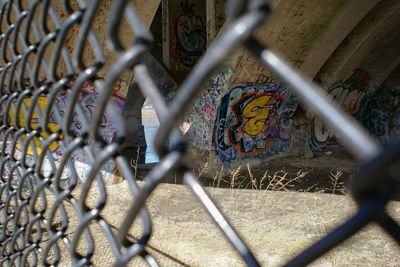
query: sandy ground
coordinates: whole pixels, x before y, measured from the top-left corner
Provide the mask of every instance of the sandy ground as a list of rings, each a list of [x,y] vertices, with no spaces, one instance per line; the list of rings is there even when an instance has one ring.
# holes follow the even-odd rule
[[[328,194],[227,189],[219,188],[208,188],[208,192],[217,202],[231,222],[253,250],[256,256],[263,266],[278,266],[321,237],[330,229],[348,217],[354,210],[354,204],[348,197]],[[154,231],[147,251],[156,257],[161,266],[245,266],[192,195],[191,191],[184,185],[162,184],[156,189],[147,205],[153,221]],[[312,266],[397,266],[400,261],[399,248],[389,237],[376,226],[371,225],[328,254],[315,262]],[[133,200],[127,182],[116,184],[107,184],[108,200],[102,214],[107,221],[118,228]],[[96,248],[93,259],[96,266],[110,266],[114,258],[107,239],[98,223],[93,223],[91,228],[96,244]],[[400,203],[392,202],[389,209],[396,219],[400,220]],[[132,236],[138,236],[141,224],[137,222],[131,231]],[[88,203],[93,206],[98,195],[94,190]],[[129,266],[147,266],[137,259]],[[71,233],[78,222],[72,218],[70,229]],[[66,263],[60,266],[70,266]],[[72,213],[71,208],[66,207]]]

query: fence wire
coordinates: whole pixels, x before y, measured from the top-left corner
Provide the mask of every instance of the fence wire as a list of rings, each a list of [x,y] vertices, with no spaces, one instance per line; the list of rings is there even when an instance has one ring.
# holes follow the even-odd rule
[[[382,148],[354,121],[329,100],[323,92],[282,60],[274,52],[260,44],[251,34],[266,21],[270,13],[270,2],[261,0],[245,0],[228,1],[226,13],[228,26],[213,43],[180,86],[174,99],[167,105],[141,58],[149,49],[152,42],[152,35],[138,17],[134,6],[126,0],[113,0],[107,23],[107,42],[110,52],[116,56],[113,64],[108,68],[104,79],[97,78],[105,63],[105,52],[93,31],[97,12],[102,1],[98,0],[59,1],[64,10],[63,17],[58,13],[50,0],[2,0],[0,7],[0,81],[0,141],[0,220],[1,264],[7,266],[58,265],[64,258],[75,266],[92,265],[97,246],[90,226],[94,224],[101,228],[113,252],[114,266],[123,266],[139,256],[151,266],[158,266],[156,258],[145,249],[152,234],[152,221],[145,203],[153,191],[167,177],[174,173],[189,187],[220,230],[248,266],[260,266],[255,256],[217,207],[182,159],[185,152],[185,141],[177,125],[178,117],[184,113],[201,87],[224,60],[239,46],[243,46],[259,58],[260,62],[289,86],[310,110],[320,117],[337,132],[341,140],[353,154],[366,162],[351,183],[352,194],[358,204],[358,211],[348,220],[285,265],[290,266],[302,266],[311,262],[354,234],[369,223],[376,222],[400,244],[400,227],[386,211],[385,206],[399,187],[397,173],[391,169],[400,153],[400,141]],[[138,185],[128,160],[122,153],[127,136],[123,119],[112,98],[112,89],[126,71],[132,71],[143,95],[150,98],[161,122],[154,145],[160,161],[147,175],[142,186]],[[133,199],[120,227],[116,229],[101,215],[108,200],[102,167],[110,162],[115,165],[121,175],[128,183]],[[99,94],[94,109],[88,114],[77,100],[89,82]],[[124,19],[136,36],[134,43],[125,47],[118,34]],[[111,117],[116,126],[112,138],[105,138],[101,132],[102,117],[106,114]],[[79,175],[74,160],[77,153],[87,159],[88,171],[83,180]],[[78,25],[79,31],[70,51],[66,45],[68,33]],[[128,232],[139,222],[142,226],[139,238],[134,240],[129,238]],[[83,60],[84,52],[89,46],[93,55],[90,65]],[[56,96],[62,92],[66,97],[66,105],[61,109]],[[55,146],[62,151],[58,161],[52,152]],[[96,194],[96,201],[89,201],[91,194]],[[64,74],[59,71],[60,65],[64,66]],[[81,127],[73,127],[77,121]]]

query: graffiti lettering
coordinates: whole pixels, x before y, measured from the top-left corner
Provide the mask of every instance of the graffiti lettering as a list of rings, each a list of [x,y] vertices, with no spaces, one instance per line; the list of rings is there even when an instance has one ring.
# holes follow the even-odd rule
[[[262,132],[266,123],[266,119],[268,118],[270,108],[266,106],[266,105],[271,98],[271,96],[266,95],[256,98],[251,101],[244,107],[243,112],[243,117],[249,120],[245,123],[244,130],[248,135],[252,136],[256,136]]]
[[[323,85],[324,77],[317,77],[316,80],[326,88],[328,93],[333,99],[345,112],[358,118],[363,116],[365,105],[368,101],[370,94],[375,88],[371,80],[370,74],[362,69],[356,68],[350,76],[343,82],[331,86]],[[336,150],[341,148],[341,145],[336,141],[335,132],[328,128],[319,117],[314,117],[313,120],[311,143],[313,149],[318,151]]]
[[[213,142],[216,154],[223,164],[229,164],[233,161],[248,158],[264,158],[285,153],[288,147],[288,131],[291,125],[291,117],[297,108],[297,100],[283,87],[277,82],[270,80],[269,84],[250,83],[242,84],[238,84],[232,87],[222,99],[218,111],[214,129],[214,135]]]
[[[351,90],[347,89],[343,86],[337,86],[330,91],[329,95],[343,108],[345,112],[352,115],[356,114],[360,108],[361,103],[366,93],[361,91],[355,90]],[[314,121],[314,135],[317,141],[317,142],[324,143],[328,141],[329,139],[333,138],[335,134],[334,131],[326,127],[323,122],[321,118],[315,116]]]
[[[41,154],[41,146],[42,142],[37,138],[33,138],[34,146],[29,146],[27,150],[27,155]],[[32,129],[39,129],[39,116],[35,110],[32,115],[32,118],[29,125]],[[57,131],[59,127],[57,123],[55,123],[53,118],[53,114],[50,114],[50,119],[47,125],[48,129],[53,132]],[[40,96],[37,101],[37,107],[43,112],[47,103],[47,98],[43,96]],[[26,116],[21,109],[18,115],[19,124],[24,125],[26,121]],[[52,142],[49,147],[49,152],[55,152],[59,147],[59,142]],[[9,112],[9,120],[11,125],[15,125],[14,117],[15,118],[13,108]],[[23,100],[23,103],[28,110],[31,104],[31,98],[27,98]],[[48,135],[45,131],[41,131],[40,136],[47,139]],[[16,148],[21,151],[22,149],[22,144],[18,141]],[[22,143],[27,139],[27,135],[21,135]],[[36,151],[32,150],[35,149]]]

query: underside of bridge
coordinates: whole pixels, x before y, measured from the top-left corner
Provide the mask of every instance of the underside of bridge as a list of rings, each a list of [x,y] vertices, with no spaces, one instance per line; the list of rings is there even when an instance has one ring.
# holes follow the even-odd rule
[[[304,0],[281,0],[274,3],[274,9],[268,23],[257,32],[257,37],[284,57],[304,74],[317,83],[347,112],[358,120],[383,143],[400,134],[400,90],[399,86],[400,56],[400,2],[393,0],[330,0],[326,1]],[[194,102],[191,110],[183,120],[182,126],[196,153],[205,155],[212,163],[233,166],[246,162],[257,164],[276,157],[299,156],[310,158],[320,154],[335,154],[343,148],[335,138],[335,133],[324,125],[321,119],[306,112],[288,88],[260,65],[257,59],[239,49],[213,78],[204,87],[201,94]],[[164,62],[177,81],[182,74],[182,66],[192,54],[179,41],[187,41],[189,45],[199,44],[200,33],[196,27],[182,28],[182,21],[168,9],[164,14],[169,20],[163,19],[175,25],[169,27],[168,38],[164,37]],[[206,3],[206,16],[202,18],[207,31],[202,35],[205,41],[209,41],[223,26],[222,1],[210,1]],[[178,2],[181,7],[190,6],[201,15],[202,9],[197,7],[202,1],[190,1],[168,0],[168,8]],[[176,64],[176,55],[181,60],[180,64]]]
[[[286,259],[304,248],[311,246],[289,262],[287,266],[304,266],[326,253],[343,250],[343,254],[326,254],[330,262],[361,265],[371,256],[374,266],[395,266],[400,242],[399,205],[390,200],[399,198],[398,160],[400,142],[390,142],[400,136],[400,0],[271,0],[273,9],[267,23],[258,28],[271,8],[263,1],[232,1],[228,7],[229,21],[224,20],[225,0],[50,0],[22,1],[0,0],[0,265],[15,266],[55,266],[63,262],[77,266],[126,266],[140,266],[136,261],[155,267],[159,258],[180,266],[199,265],[235,266],[239,257],[249,266],[259,266],[258,258],[269,264],[282,262],[274,259],[278,249]],[[294,88],[289,87],[264,66],[268,66]],[[153,153],[152,162],[159,160],[159,164],[148,164],[148,153]],[[347,194],[342,181],[351,177]],[[152,140],[159,125],[158,139]],[[309,192],[323,192],[332,194],[313,194]],[[324,118],[313,115],[312,109]],[[346,150],[339,140],[346,142]],[[362,130],[361,125],[374,137]]]
[[[256,33],[258,38],[276,51],[312,80],[319,84],[348,113],[356,118],[383,143],[400,134],[400,53],[400,2],[396,0],[274,0],[272,14],[267,24]],[[193,102],[189,112],[182,114],[180,125],[190,143],[190,151],[204,157],[214,165],[234,166],[244,163],[256,164],[278,157],[296,156],[311,158],[322,153],[335,153],[342,148],[335,138],[335,133],[324,125],[321,119],[306,112],[288,88],[258,63],[257,59],[239,48],[203,87],[200,94]],[[172,100],[182,81],[225,25],[223,0],[167,0],[157,1],[134,0],[138,13],[154,35],[155,44],[151,53],[146,55],[144,61],[166,100]],[[141,96],[131,72],[126,74],[114,90],[114,97],[124,116],[130,137],[127,141],[126,155],[143,163],[146,143],[141,114],[145,99]],[[105,1],[99,10],[97,31],[99,39],[105,47],[105,11],[110,8],[111,1]],[[89,113],[97,93],[88,90],[86,95],[80,98],[82,105]],[[103,134],[108,138],[112,138],[113,124],[105,115]],[[120,32],[121,39],[129,43],[134,32]],[[85,61],[94,60],[89,51]],[[147,140],[147,146],[151,146],[151,140]]]

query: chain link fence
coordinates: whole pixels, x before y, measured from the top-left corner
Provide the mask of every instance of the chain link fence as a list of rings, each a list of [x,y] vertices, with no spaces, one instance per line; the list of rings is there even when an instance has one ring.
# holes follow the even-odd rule
[[[2,0],[0,6],[1,47],[0,92],[1,121],[0,126],[0,243],[0,262],[6,266],[58,265],[63,259],[77,266],[93,265],[92,258],[98,245],[94,240],[90,226],[94,224],[102,229],[113,252],[114,266],[123,266],[139,256],[151,266],[158,266],[156,258],[145,249],[152,234],[152,223],[146,203],[153,190],[167,177],[175,173],[190,189],[226,238],[248,266],[260,266],[256,257],[222,214],[182,159],[185,153],[185,141],[177,125],[178,118],[190,105],[197,92],[223,61],[239,46],[243,46],[259,58],[260,62],[288,85],[304,104],[337,132],[341,140],[354,155],[366,162],[350,185],[352,194],[359,206],[357,212],[345,222],[313,245],[288,262],[286,266],[302,266],[311,262],[354,234],[369,223],[376,222],[400,244],[400,227],[385,211],[386,204],[397,191],[399,184],[396,171],[392,168],[400,152],[400,142],[382,148],[351,118],[330,101],[322,91],[287,64],[276,54],[259,43],[251,34],[266,21],[270,13],[270,4],[264,0],[228,1],[226,13],[228,25],[182,83],[173,100],[167,105],[141,58],[148,51],[152,41],[152,35],[138,17],[134,7],[126,0],[112,1],[106,32],[108,49],[116,57],[107,69],[104,79],[97,79],[98,75],[105,67],[105,51],[93,31],[97,12],[102,0],[59,1],[65,11],[61,17],[50,0]],[[122,153],[127,137],[123,119],[112,97],[113,88],[124,72],[133,72],[142,94],[151,100],[161,122],[154,145],[161,161],[147,174],[143,184],[139,186],[128,159]],[[101,214],[108,200],[102,166],[112,163],[127,182],[134,200],[125,215],[122,224],[116,229]],[[88,83],[98,92],[95,106],[88,115],[78,100]],[[135,42],[129,46],[124,45],[118,33],[125,20],[135,35]],[[115,128],[112,136],[104,136],[101,131],[102,118],[106,115],[112,118]],[[77,154],[86,159],[88,170],[82,178],[74,162]],[[66,47],[67,36],[74,27],[79,29],[72,51]],[[128,234],[134,224],[142,224],[140,235],[135,241]],[[92,51],[92,63],[88,64],[82,57],[88,48]],[[58,94],[66,95],[66,105],[61,107],[57,99]],[[53,152],[55,146],[61,150],[58,160]],[[60,65],[64,65],[64,72],[59,71]],[[95,201],[89,199],[95,193]],[[80,127],[72,127],[78,122]]]

